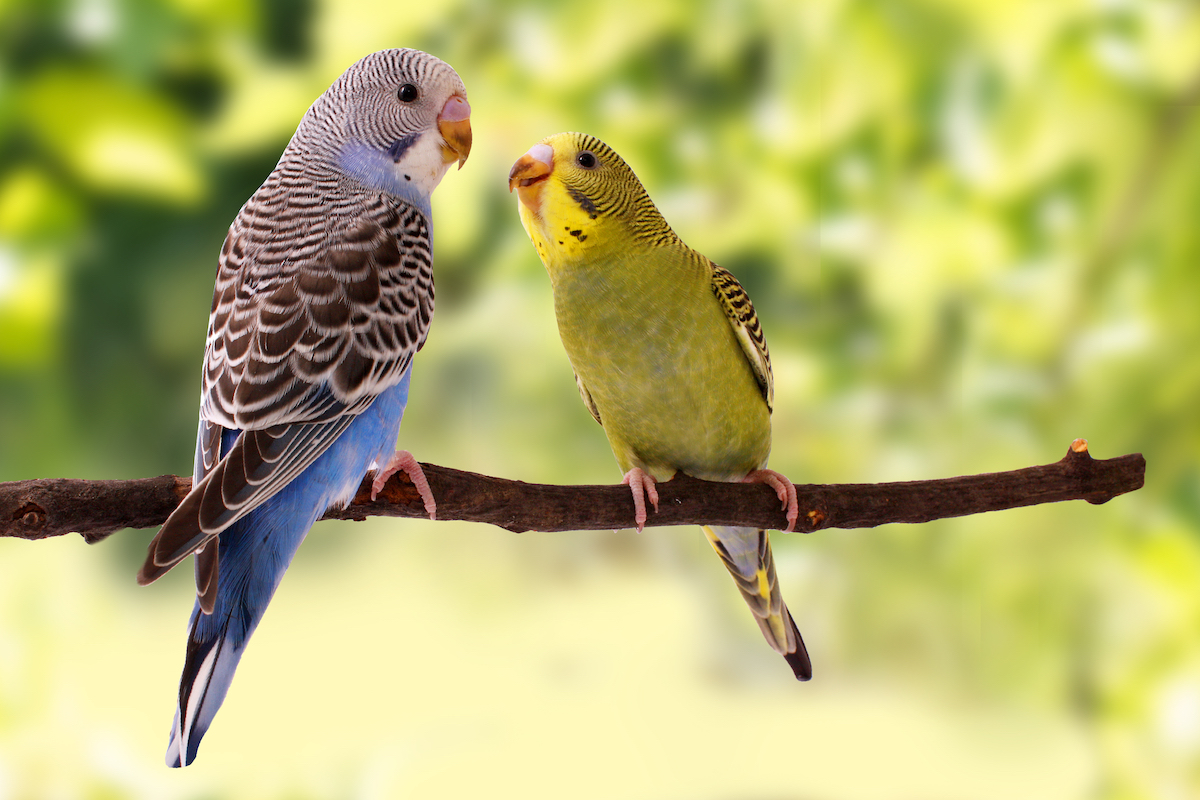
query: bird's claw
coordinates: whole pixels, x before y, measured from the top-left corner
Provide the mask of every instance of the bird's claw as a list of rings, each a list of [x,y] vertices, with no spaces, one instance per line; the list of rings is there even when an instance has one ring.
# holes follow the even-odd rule
[[[774,489],[782,503],[782,507],[785,511],[788,524],[782,532],[793,532],[799,515],[798,498],[794,484],[784,474],[768,469],[752,471],[742,481],[746,483],[764,483]]]
[[[371,497],[372,502],[383,489],[388,479],[398,472],[403,471],[408,475],[422,500],[425,508],[431,520],[436,519],[436,503],[431,492],[428,481],[415,457],[409,451],[395,451],[385,468],[378,470],[372,482]]]
[[[635,520],[637,531],[641,533],[647,520],[645,501],[647,497],[655,511],[658,511],[659,498],[653,478],[640,468],[634,467],[623,476],[622,484],[630,486],[635,509]]]

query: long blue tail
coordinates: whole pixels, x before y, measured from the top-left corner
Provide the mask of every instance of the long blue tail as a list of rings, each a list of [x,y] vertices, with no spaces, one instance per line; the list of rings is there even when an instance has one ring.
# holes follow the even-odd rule
[[[311,526],[331,505],[344,505],[354,494],[372,463],[379,461],[394,448],[409,389],[409,370],[398,384],[385,391],[341,433],[338,439],[289,484],[220,534],[218,586],[212,614],[202,614],[198,600],[190,618],[188,642],[177,707],[166,755],[167,766],[186,766],[195,759],[198,747],[225,697],[242,654],[293,557]],[[223,434],[221,451],[228,454],[241,431],[229,430]]]
[[[298,501],[304,501],[304,476],[221,534],[219,541],[220,562],[217,597],[212,615],[202,614],[198,600],[191,616],[186,656],[179,692],[179,699],[166,756],[168,766],[186,766],[195,759],[199,743],[224,699],[246,645],[306,533],[325,507],[297,508]]]

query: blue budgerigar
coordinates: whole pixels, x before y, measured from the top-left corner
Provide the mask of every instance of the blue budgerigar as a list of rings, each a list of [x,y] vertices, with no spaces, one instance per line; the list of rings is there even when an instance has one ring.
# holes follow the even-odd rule
[[[188,765],[224,698],[247,642],[306,532],[329,507],[347,504],[372,465],[377,465],[373,497],[392,473],[406,471],[417,487],[432,519],[436,506],[420,468],[408,452],[393,452],[408,394],[412,358],[425,341],[435,305],[431,261],[431,194],[453,162],[464,163],[471,146],[470,110],[462,80],[448,64],[419,50],[393,49],[370,54],[349,68],[307,111],[275,169],[235,217],[220,253],[205,353],[193,488],[153,540],[137,580],[146,585],[194,552],[197,589],[175,719],[166,756],[168,766]]]

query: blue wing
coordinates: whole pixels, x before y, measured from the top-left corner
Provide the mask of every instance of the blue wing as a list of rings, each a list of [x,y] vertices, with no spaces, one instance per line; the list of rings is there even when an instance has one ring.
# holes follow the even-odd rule
[[[284,487],[314,461],[380,393],[398,381],[425,340],[434,308],[428,223],[423,213],[398,199],[379,194],[359,199],[353,213],[305,226],[296,221],[266,219],[277,205],[278,181],[270,178],[236,218],[221,254],[207,344],[194,487],[153,540],[138,579],[142,585],[154,581],[189,554],[203,547],[205,557],[197,572],[198,594],[206,599],[218,552],[204,545]],[[245,436],[213,463],[215,429],[246,430]]]

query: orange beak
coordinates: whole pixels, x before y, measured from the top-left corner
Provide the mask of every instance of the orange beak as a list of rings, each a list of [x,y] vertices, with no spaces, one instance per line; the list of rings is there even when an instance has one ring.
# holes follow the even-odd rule
[[[444,142],[442,149],[443,158],[447,164],[457,160],[460,170],[466,161],[471,149],[472,141],[472,130],[470,124],[470,106],[466,99],[459,95],[454,95],[447,101],[438,117],[437,125]]]
[[[508,184],[511,193],[514,188],[518,190],[519,200],[528,208],[535,211],[540,203],[541,188],[540,184],[548,178],[553,170],[553,148],[545,144],[537,144],[517,160],[510,171]]]

